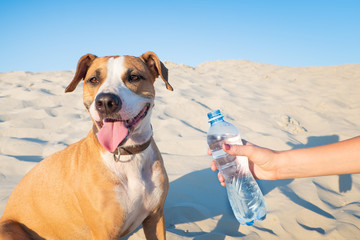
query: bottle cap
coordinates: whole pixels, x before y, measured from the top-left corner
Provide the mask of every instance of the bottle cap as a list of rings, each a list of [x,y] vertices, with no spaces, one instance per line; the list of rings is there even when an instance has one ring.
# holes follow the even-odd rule
[[[207,114],[208,118],[208,122],[211,122],[219,118],[221,118],[224,116],[221,113],[219,109],[218,109],[216,110],[215,110],[211,112],[210,112]]]

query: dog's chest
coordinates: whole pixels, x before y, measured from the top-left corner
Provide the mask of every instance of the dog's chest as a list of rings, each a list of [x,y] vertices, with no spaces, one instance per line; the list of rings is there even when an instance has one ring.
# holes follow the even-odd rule
[[[123,160],[130,159],[126,162],[115,162],[112,157],[104,159],[107,163],[108,167],[115,173],[118,179],[118,183],[115,187],[116,198],[124,212],[124,225],[122,229],[131,231],[141,224],[144,219],[159,206],[163,192],[161,177],[162,175],[161,168],[153,167],[159,162],[155,162],[150,158],[152,149],[150,148],[141,153],[133,156],[121,156]]]

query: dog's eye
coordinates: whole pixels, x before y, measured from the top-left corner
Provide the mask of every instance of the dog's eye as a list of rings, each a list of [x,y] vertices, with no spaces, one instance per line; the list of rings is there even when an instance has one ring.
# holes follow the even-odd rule
[[[141,78],[142,80],[142,77],[138,75],[130,75],[129,78],[129,82],[135,82],[140,80]]]
[[[88,79],[88,82],[94,85],[98,84],[99,82],[98,78],[96,77],[90,77],[92,78]]]

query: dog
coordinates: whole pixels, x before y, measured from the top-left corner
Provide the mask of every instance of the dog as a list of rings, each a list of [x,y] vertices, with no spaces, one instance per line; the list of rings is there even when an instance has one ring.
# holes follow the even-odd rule
[[[23,178],[11,194],[0,222],[0,239],[78,239],[117,239],[130,233],[142,224],[146,239],[165,239],[164,203],[169,187],[169,182],[160,153],[154,141],[150,118],[155,96],[154,82],[160,75],[168,90],[174,91],[168,80],[168,70],[154,52],[147,52],[139,57],[123,56],[98,57],[91,54],[83,55],[78,62],[74,78],[64,92],[73,92],[83,78],[83,102],[93,122],[93,127],[85,138],[50,156],[39,163]]]

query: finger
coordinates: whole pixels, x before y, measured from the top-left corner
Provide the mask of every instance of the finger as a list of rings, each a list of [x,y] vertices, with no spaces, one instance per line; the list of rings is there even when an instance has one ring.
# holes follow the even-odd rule
[[[225,187],[226,185],[224,177],[220,174],[220,171],[218,174],[218,178],[220,182],[221,185]]]
[[[231,155],[238,156],[249,156],[251,154],[253,146],[249,145],[245,146],[241,145],[235,145],[223,144],[223,150],[229,154]]]
[[[214,159],[211,163],[211,169],[212,171],[216,171],[217,169],[217,167],[215,162]]]
[[[218,176],[220,182],[225,182],[225,180],[222,174],[221,175],[219,171]]]

